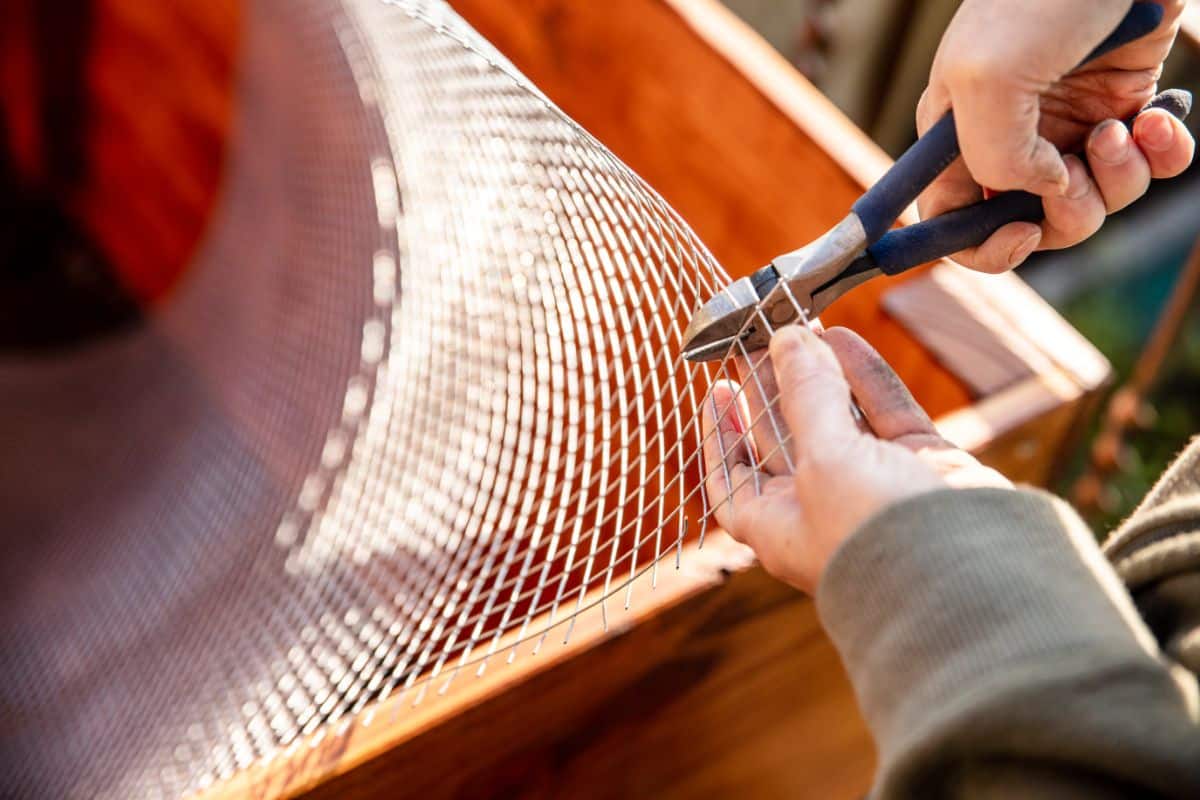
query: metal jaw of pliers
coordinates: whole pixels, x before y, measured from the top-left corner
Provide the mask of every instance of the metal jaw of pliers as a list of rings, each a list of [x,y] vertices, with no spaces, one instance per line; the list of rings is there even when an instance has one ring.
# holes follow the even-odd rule
[[[847,291],[880,273],[861,257],[866,241],[866,235],[856,216],[851,215],[821,238],[799,250],[780,256],[748,277],[736,280],[716,295],[694,315],[685,334],[685,356],[688,360],[703,361],[721,358],[736,345],[750,352],[766,346],[774,330],[802,319],[814,318]]]
[[[813,318],[848,291],[879,275],[893,275],[980,244],[1003,225],[1019,221],[1040,222],[1045,218],[1041,197],[1023,192],[1008,192],[908,227],[890,230],[901,213],[961,154],[953,114],[949,112],[896,161],[890,170],[854,204],[852,212],[829,232],[807,246],[774,259],[772,263],[724,288],[694,314],[684,335],[683,354],[690,361],[720,360],[737,349],[751,352],[766,346],[775,329],[802,319]],[[1116,30],[1085,59],[1085,63],[1156,30],[1163,19],[1162,7],[1153,2],[1137,2]],[[1154,98],[1142,111],[1160,107],[1183,120],[1191,110],[1191,94],[1170,89]]]

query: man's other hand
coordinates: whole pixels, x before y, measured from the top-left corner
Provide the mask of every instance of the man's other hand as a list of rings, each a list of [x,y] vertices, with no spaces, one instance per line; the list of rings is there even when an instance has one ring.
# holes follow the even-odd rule
[[[1074,69],[1117,25],[1130,8],[1130,0],[964,0],[942,40],[917,115],[918,132],[925,133],[949,108],[954,110],[963,157],[930,186],[917,203],[924,219],[984,199],[984,187],[997,191],[1021,189],[1043,196],[1046,218],[1041,225],[1021,222],[1005,225],[980,246],[953,256],[957,262],[984,272],[1002,272],[1021,264],[1033,251],[1067,248],[1095,234],[1109,215],[1140,199],[1153,179],[1176,177],[1191,164],[1195,144],[1187,128],[1164,109],[1141,113],[1130,133],[1121,121],[1133,115],[1154,96],[1164,61],[1177,34],[1185,0],[1162,0],[1165,20],[1157,31],[1078,69]],[[1076,156],[1061,153],[1082,152],[1087,163]]]
[[[811,594],[835,549],[863,523],[892,503],[939,488],[983,486],[1012,487],[1006,479],[943,439],[894,371],[868,343],[847,329],[833,328],[820,337],[798,325],[779,330],[768,348],[738,362],[743,388],[730,382],[717,383],[705,405],[703,418],[706,491],[717,522],[738,540],[753,548],[766,569],[777,577]],[[866,424],[860,424],[851,409],[852,396],[862,410]]]

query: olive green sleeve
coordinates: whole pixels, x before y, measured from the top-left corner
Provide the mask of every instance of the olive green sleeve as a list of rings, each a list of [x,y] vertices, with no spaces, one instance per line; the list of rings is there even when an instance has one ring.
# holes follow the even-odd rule
[[[1198,438],[1167,471],[1128,521],[1105,542],[1103,550],[1132,594],[1140,613],[1169,657],[1195,674],[1200,674],[1200,442]]]
[[[1200,797],[1200,734],[1195,677],[1165,657],[1090,531],[1069,507],[1046,493],[976,488],[933,492],[890,507],[866,523],[836,552],[817,590],[817,605],[823,622],[841,654],[879,749],[880,763],[873,794],[879,797]]]

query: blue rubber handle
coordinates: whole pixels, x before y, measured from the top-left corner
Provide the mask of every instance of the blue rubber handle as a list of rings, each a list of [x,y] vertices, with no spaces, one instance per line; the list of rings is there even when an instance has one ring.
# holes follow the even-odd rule
[[[912,268],[959,252],[982,243],[1003,225],[1020,221],[1039,223],[1045,218],[1042,197],[1022,191],[1013,191],[1000,194],[980,203],[955,210],[923,222],[888,232],[866,251],[873,265],[887,275],[897,275]]]
[[[1013,191],[999,194],[985,201],[961,208],[916,224],[888,232],[866,251],[869,259],[863,268],[878,267],[884,274],[896,275],[915,267],[981,244],[1003,225],[1020,221],[1039,223],[1045,218],[1042,197],[1022,191]],[[1155,108],[1167,110],[1182,121],[1191,111],[1191,95],[1185,91],[1174,89],[1163,92],[1150,101],[1139,113]],[[1126,121],[1127,126],[1132,126],[1135,116]]]
[[[889,230],[902,212],[961,154],[954,118],[951,110],[897,160],[890,170],[865,194],[855,203],[853,210],[862,222],[869,243],[875,242]],[[1081,66],[1156,30],[1162,22],[1164,12],[1162,6],[1152,2],[1136,2],[1114,32],[1085,58]]]

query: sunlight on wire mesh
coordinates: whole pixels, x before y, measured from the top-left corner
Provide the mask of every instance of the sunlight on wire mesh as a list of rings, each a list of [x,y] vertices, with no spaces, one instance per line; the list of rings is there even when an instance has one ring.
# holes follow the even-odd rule
[[[794,470],[791,436],[783,421],[779,395],[766,349],[751,353],[743,342],[743,335],[755,325],[772,337],[777,329],[763,310],[777,300],[788,303],[795,310],[794,321],[812,330],[818,328],[794,293],[787,281],[780,281],[768,295],[762,298],[736,334],[729,353],[714,369],[717,380],[736,387],[729,404],[721,408],[712,395],[711,386],[705,396],[714,422],[713,430],[703,435],[703,441],[708,447],[708,457],[703,460],[704,479],[709,492],[706,514],[710,515],[720,510],[722,504],[731,504],[742,489],[751,483],[755,495],[761,494],[763,474],[791,474]],[[729,470],[730,455],[736,451],[750,459],[749,475],[736,480]],[[745,429],[731,442],[717,432],[731,415],[735,415],[739,429],[744,423]],[[746,405],[747,419],[741,421],[744,414],[737,409]],[[857,406],[851,405],[856,418],[860,418]],[[769,463],[774,468],[764,470]]]
[[[14,725],[0,737],[0,795],[172,797],[208,787],[261,760],[373,720],[384,705],[393,715],[469,672],[570,635],[577,615],[594,605],[607,625],[608,603],[628,604],[636,576],[656,581],[661,557],[676,565],[686,537],[702,540],[708,520],[696,417],[713,379],[734,377],[730,361],[696,368],[679,355],[689,315],[729,280],[674,211],[606,149],[553,106],[441,2],[262,0],[248,5],[238,121],[221,213],[184,286],[148,324],[116,341],[48,364],[0,363],[6,457],[60,483],[29,487],[30,509],[72,490],[82,499],[11,546],[3,607],[0,702]],[[100,444],[95,464],[38,444],[57,435]]]

